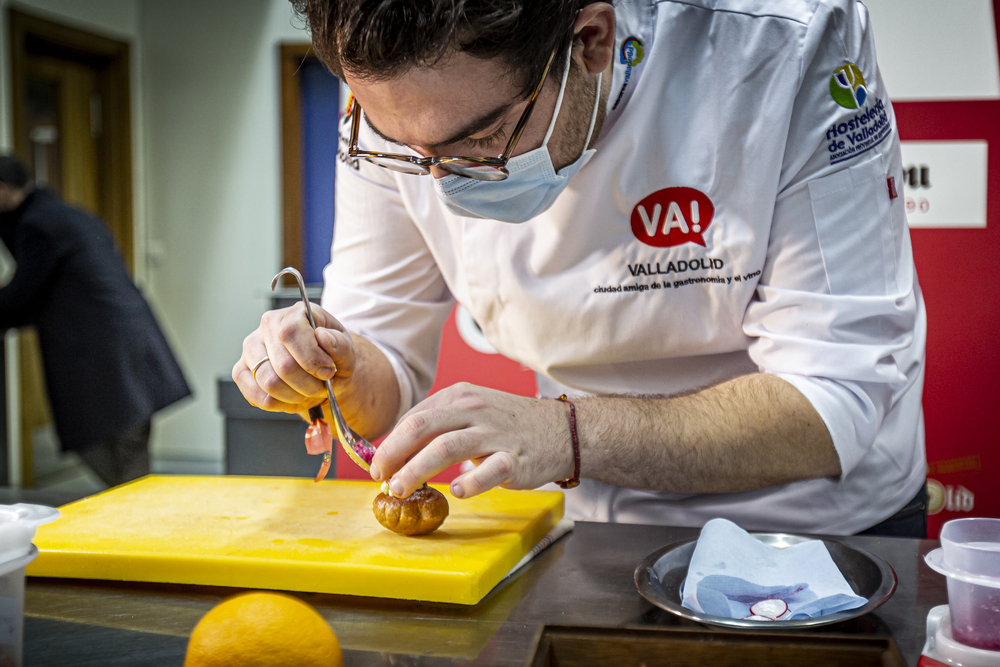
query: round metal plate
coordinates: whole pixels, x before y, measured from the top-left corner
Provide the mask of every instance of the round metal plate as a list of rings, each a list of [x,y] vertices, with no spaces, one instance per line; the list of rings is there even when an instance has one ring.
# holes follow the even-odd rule
[[[709,625],[746,629],[776,630],[781,629],[798,629],[835,623],[867,614],[882,604],[892,596],[897,586],[897,577],[891,566],[880,558],[868,552],[848,546],[834,539],[814,538],[781,533],[750,533],[758,540],[773,547],[782,548],[814,539],[822,539],[832,558],[855,593],[868,599],[868,603],[858,608],[807,619],[768,622],[726,618],[696,612],[682,606],[680,592],[697,539],[676,542],[654,552],[645,558],[635,571],[635,584],[640,594],[654,605],[684,618]]]

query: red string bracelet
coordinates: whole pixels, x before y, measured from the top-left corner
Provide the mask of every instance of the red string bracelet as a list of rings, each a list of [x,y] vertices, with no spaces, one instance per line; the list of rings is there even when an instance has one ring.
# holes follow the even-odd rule
[[[558,399],[568,404],[570,409],[570,428],[574,460],[574,473],[571,478],[555,482],[564,489],[574,488],[580,484],[580,473],[581,469],[580,452],[580,448],[577,430],[575,408],[574,404],[563,394]]]

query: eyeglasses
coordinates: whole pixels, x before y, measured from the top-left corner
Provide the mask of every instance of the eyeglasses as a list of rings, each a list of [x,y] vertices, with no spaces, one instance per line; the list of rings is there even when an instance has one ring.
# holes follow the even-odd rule
[[[417,175],[426,175],[430,173],[430,167],[437,166],[453,174],[484,181],[498,181],[506,179],[509,175],[506,165],[518,142],[525,128],[547,76],[555,54],[554,49],[546,64],[541,77],[528,99],[528,103],[517,124],[502,154],[495,158],[449,156],[424,158],[400,154],[363,151],[358,149],[358,138],[361,109],[355,98],[352,107],[352,123],[349,152],[349,157],[362,157],[371,163],[384,168],[403,173]]]

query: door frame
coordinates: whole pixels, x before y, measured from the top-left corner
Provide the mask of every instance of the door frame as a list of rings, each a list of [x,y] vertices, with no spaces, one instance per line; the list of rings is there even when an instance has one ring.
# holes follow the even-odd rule
[[[289,42],[279,44],[280,74],[281,125],[282,245],[282,265],[296,267],[302,270],[303,218],[302,144],[301,78],[296,75],[306,59],[316,57],[309,42]],[[283,285],[294,286],[294,280],[288,275],[281,280]]]
[[[25,121],[22,107],[28,55],[36,53],[87,62],[97,67],[101,99],[101,140],[98,146],[100,214],[110,228],[129,272],[134,272],[134,238],[132,172],[130,76],[130,47],[128,43],[40,18],[11,7],[8,11],[11,50],[12,124],[15,152],[26,160],[29,148],[25,139]]]

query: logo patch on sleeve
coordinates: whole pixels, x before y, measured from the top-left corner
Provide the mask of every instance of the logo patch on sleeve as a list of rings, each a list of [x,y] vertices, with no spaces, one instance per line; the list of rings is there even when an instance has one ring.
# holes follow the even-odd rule
[[[707,195],[695,189],[686,187],[673,187],[657,191],[642,199],[634,208],[631,215],[631,228],[635,237],[644,244],[655,247],[671,247],[689,243],[705,246],[704,234],[711,223],[714,215],[714,205]]]
[[[838,121],[833,123],[826,132],[827,149],[829,153],[831,164],[836,164],[856,157],[870,150],[881,143],[891,132],[889,109],[879,97],[868,90],[861,70],[854,63],[848,63],[835,70],[830,80],[830,92],[833,99],[839,106],[850,111],[846,112],[838,110]]]
[[[860,109],[864,104],[868,96],[868,92],[862,72],[854,63],[847,63],[834,71],[830,81],[830,91],[834,101],[841,106],[850,109]]]

